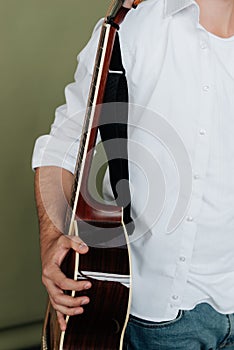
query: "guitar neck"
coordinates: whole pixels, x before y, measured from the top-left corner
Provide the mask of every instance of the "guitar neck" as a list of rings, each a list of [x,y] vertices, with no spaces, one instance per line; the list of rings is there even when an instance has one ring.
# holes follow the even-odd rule
[[[104,94],[103,84],[103,80],[106,80],[106,77],[103,77],[103,71],[107,48],[107,44],[109,39],[110,33],[110,26],[105,24],[104,24],[102,28],[99,43],[95,61],[94,69],[90,89],[84,121],[80,142],[77,160],[75,174],[75,179],[73,187],[71,202],[71,206],[74,207],[76,200],[76,196],[80,189],[80,185],[82,178],[82,172],[86,157],[89,148],[89,143],[92,130],[97,127],[97,121],[94,122],[94,119],[98,105],[102,103],[102,97],[99,90],[103,90]]]
[[[72,234],[73,228],[73,223],[75,219],[79,197],[82,187],[85,181],[87,182],[94,149],[96,142],[98,125],[101,109],[101,105],[103,101],[105,90],[113,48],[116,32],[120,24],[121,24],[131,7],[125,7],[125,3],[130,1],[116,0],[113,1],[102,26],[95,62],[88,99],[87,106],[79,148],[77,160],[71,200],[72,215],[70,218],[69,234]]]

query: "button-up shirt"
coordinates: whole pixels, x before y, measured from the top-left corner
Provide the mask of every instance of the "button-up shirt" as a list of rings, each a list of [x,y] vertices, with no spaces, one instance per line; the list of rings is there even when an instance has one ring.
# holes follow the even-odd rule
[[[137,228],[131,237],[132,281],[132,300],[131,313],[139,317],[154,321],[170,320],[176,317],[179,309],[191,309],[198,303],[206,301],[219,311],[225,313],[234,312],[234,164],[234,121],[234,38],[222,39],[206,31],[199,23],[199,8],[196,2],[191,0],[148,0],[129,12],[119,31],[123,62],[126,70],[129,92],[129,170],[132,201],[132,214]],[[74,82],[65,88],[66,104],[58,108],[50,134],[40,137],[36,142],[33,159],[33,168],[48,165],[61,166],[74,173],[77,150],[90,83],[101,23],[99,21],[88,44],[80,54]],[[107,175],[104,181],[105,196],[112,197]]]

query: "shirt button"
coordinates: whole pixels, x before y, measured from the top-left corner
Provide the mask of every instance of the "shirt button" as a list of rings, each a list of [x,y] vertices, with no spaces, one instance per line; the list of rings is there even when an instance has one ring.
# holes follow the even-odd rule
[[[202,129],[201,128],[199,132],[201,136],[202,135],[205,135],[206,134],[206,130]]]
[[[203,89],[204,92],[208,92],[210,88],[210,86],[208,85],[204,85],[202,89]]]
[[[200,44],[201,49],[204,49],[202,50],[207,49],[207,43],[205,41],[201,41]]]
[[[179,296],[178,298],[178,295],[173,295],[172,298],[174,300],[178,300]]]
[[[183,256],[182,256],[178,259],[182,262],[185,262],[186,260],[187,259]]]
[[[192,222],[193,221],[193,217],[191,216],[187,216],[186,220],[189,222]]]
[[[199,174],[194,174],[194,176],[193,176],[195,180],[200,179],[200,178]]]

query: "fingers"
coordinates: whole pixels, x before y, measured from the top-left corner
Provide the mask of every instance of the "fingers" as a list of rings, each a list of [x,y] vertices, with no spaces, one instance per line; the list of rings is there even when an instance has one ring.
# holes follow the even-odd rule
[[[88,246],[78,237],[65,235],[61,235],[57,240],[56,245],[57,246],[56,251],[63,251],[63,253],[65,253],[69,250],[72,249],[78,253],[80,254],[84,254],[88,252]]]
[[[80,254],[84,254],[88,252],[88,246],[78,237],[70,236],[66,236],[62,234],[45,246],[42,241],[41,246],[42,246],[41,251],[42,268],[46,275],[49,275],[55,265],[60,267],[64,259],[67,254],[71,249]]]
[[[53,303],[55,306],[56,310],[59,310],[64,312],[64,308],[68,309],[68,313],[65,314],[70,315],[74,314],[75,310],[74,309],[74,313],[71,309],[73,309],[80,308],[80,307],[89,303],[89,298],[85,296],[83,297],[73,297],[66,295],[63,293],[59,294],[59,292],[55,297],[53,301]],[[61,310],[59,309],[60,305],[63,310]]]
[[[82,241],[79,237],[71,236],[65,236],[70,242],[70,248],[74,249],[77,252],[81,254],[84,254],[88,252],[88,247],[85,242]]]
[[[83,297],[72,297],[67,295],[63,295],[65,294],[61,292],[61,290],[55,288],[55,290],[53,290],[53,295],[50,296],[51,303],[54,309],[64,315],[72,316],[83,313],[84,311],[83,306],[89,303],[89,298],[85,296]]]
[[[51,303],[54,309],[57,313],[58,322],[60,326],[61,331],[66,331],[66,323],[65,316],[72,316],[82,314],[84,311],[83,306],[89,303],[90,299],[87,296],[73,297],[69,295],[65,295],[61,289],[50,282],[48,288]],[[77,282],[76,289],[80,291],[88,288],[86,287],[91,287],[91,283],[87,282],[81,281],[83,282]]]
[[[81,291],[89,289],[91,287],[91,283],[87,281],[77,281],[66,277],[66,275],[62,272],[60,267],[62,262],[68,251],[72,249],[80,254],[84,254],[88,252],[88,246],[78,237],[61,235],[54,240],[43,250],[42,259],[42,281],[48,292],[52,306],[57,311],[58,320],[61,330],[66,330],[66,320],[64,319],[64,315],[72,316],[80,314],[84,312],[82,305],[89,304],[89,298],[85,296],[78,297],[74,297],[64,294],[64,291]]]
[[[49,291],[51,293],[50,289],[52,289],[52,286],[55,286],[61,290],[61,291],[68,290],[72,291],[72,290],[76,291],[80,291],[88,289],[91,287],[91,283],[87,281],[78,281],[71,279],[67,278],[63,272],[62,272],[58,266],[53,266],[53,268],[46,270],[44,270],[42,278],[43,283]]]
[[[82,297],[82,301],[80,296],[75,298],[64,294],[63,290],[68,290],[81,291],[89,289],[91,287],[91,283],[87,281],[74,281],[66,278],[66,279],[62,284],[63,289],[60,282],[59,286],[54,283],[54,281],[49,281],[48,280],[47,287],[50,293],[51,299],[56,303],[54,304],[59,304],[68,307],[73,307],[80,306],[80,303],[85,300],[88,300],[88,297]],[[73,283],[75,288],[69,288],[69,286],[73,287]]]
[[[57,316],[58,322],[60,326],[61,331],[65,331],[66,329],[66,322],[63,314],[62,313],[57,311]]]
[[[83,306],[91,302],[87,296],[73,297],[69,295],[65,295],[63,291],[65,290],[82,291],[91,288],[91,283],[88,281],[76,281],[68,278],[63,274],[58,266],[55,267],[53,267],[53,278],[43,276],[43,282],[46,286],[47,290],[49,294],[51,303],[53,307],[57,312],[59,325],[62,331],[66,329],[66,322],[64,318],[64,315],[72,316],[80,314],[84,312]]]
[[[134,1],[135,0],[125,0],[123,4],[124,7],[131,9],[133,5]]]

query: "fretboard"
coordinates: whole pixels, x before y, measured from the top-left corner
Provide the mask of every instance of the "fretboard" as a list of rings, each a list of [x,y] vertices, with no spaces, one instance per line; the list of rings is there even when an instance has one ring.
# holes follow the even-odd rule
[[[73,210],[76,200],[77,192],[80,190],[79,186],[81,182],[82,178],[82,174],[83,168],[85,161],[88,148],[89,138],[92,126],[93,126],[93,120],[97,104],[98,90],[99,92],[101,78],[103,69],[103,65],[109,36],[109,32],[110,26],[104,23],[102,27],[98,48],[96,56],[94,68],[90,90],[87,103],[87,107],[85,115],[84,120],[83,128],[80,140],[77,160],[75,172],[75,178],[72,191],[71,203],[70,203]]]

